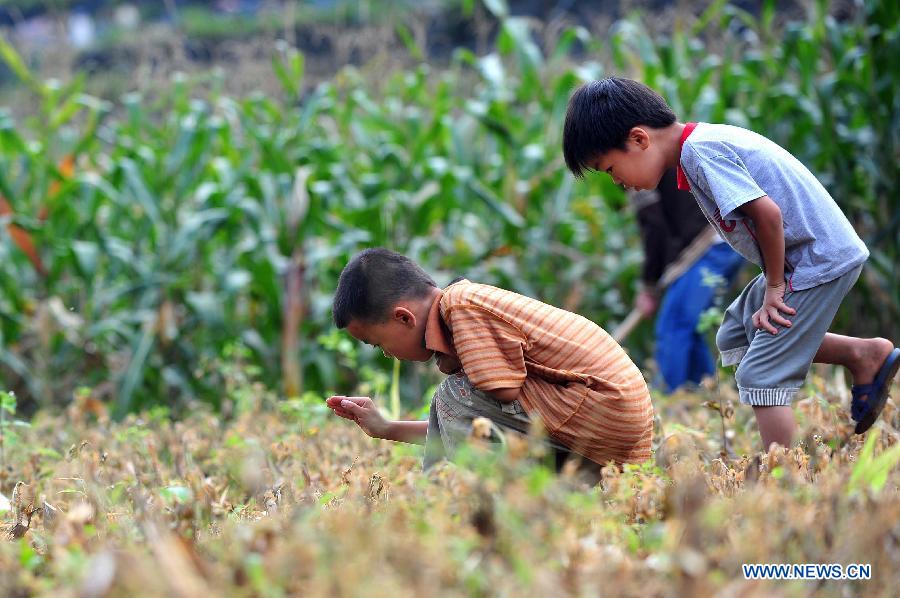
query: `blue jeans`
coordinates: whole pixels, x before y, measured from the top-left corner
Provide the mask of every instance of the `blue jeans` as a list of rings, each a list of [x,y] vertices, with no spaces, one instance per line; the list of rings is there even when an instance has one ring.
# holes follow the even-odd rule
[[[687,382],[699,383],[703,377],[714,372],[714,364],[704,336],[697,331],[700,316],[707,309],[712,306],[718,291],[730,285],[744,259],[725,243],[720,243],[713,246],[688,270],[668,287],[657,316],[655,327],[656,345],[655,356],[666,392],[671,392]]]

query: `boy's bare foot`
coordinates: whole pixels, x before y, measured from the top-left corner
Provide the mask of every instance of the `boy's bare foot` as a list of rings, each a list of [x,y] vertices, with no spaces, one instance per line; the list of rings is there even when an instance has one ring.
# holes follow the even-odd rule
[[[893,343],[888,339],[878,337],[870,339],[862,339],[854,353],[851,363],[847,366],[853,378],[853,384],[857,386],[871,383],[875,378],[877,374],[894,347]]]
[[[860,370],[853,372],[854,384],[852,388],[851,416],[857,423],[854,433],[862,434],[872,426],[881,413],[887,400],[893,380],[900,368],[900,349],[895,349],[889,341],[880,338],[863,341],[861,345],[863,358],[859,363]]]

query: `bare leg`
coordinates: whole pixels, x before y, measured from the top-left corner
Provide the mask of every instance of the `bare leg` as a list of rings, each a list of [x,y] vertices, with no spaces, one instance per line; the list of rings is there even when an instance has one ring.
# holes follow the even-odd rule
[[[855,385],[867,384],[872,382],[886,359],[894,347],[892,342],[883,338],[864,339],[827,333],[814,358],[814,362],[845,366],[849,370]],[[793,434],[796,426],[792,409],[788,406],[753,406],[764,448],[768,450],[773,442],[788,448],[792,445]]]
[[[762,439],[764,450],[768,451],[773,443],[781,445],[787,448],[791,447],[794,430],[796,426],[793,412],[791,406],[754,406],[754,411],[757,421],[759,431]]]
[[[817,363],[841,365],[847,368],[852,376],[854,385],[868,384],[872,382],[886,359],[894,347],[892,342],[883,338],[864,339],[827,333],[813,360]]]

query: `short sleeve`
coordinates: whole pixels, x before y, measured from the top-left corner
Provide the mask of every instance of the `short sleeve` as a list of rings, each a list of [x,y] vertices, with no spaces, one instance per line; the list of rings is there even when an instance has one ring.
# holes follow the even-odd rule
[[[735,218],[731,213],[745,203],[766,195],[753,178],[739,157],[721,154],[708,158],[700,158],[697,163],[698,175],[698,181],[704,192],[716,202],[722,218]]]
[[[473,385],[480,390],[487,392],[503,388],[520,388],[524,382],[527,374],[524,356],[524,348],[527,341],[523,334],[514,326],[489,310],[477,306],[465,305],[456,305],[448,308],[445,318],[451,333],[455,350],[465,373]]]

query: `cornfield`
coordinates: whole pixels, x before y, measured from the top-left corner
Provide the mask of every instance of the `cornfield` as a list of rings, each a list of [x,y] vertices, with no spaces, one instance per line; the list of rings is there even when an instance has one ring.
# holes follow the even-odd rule
[[[288,397],[357,385],[388,386],[376,356],[347,347],[329,329],[329,297],[343,262],[362,246],[383,245],[411,255],[443,282],[458,275],[515,290],[582,313],[608,328],[625,315],[632,299],[640,258],[636,229],[622,192],[603,176],[577,185],[565,171],[559,149],[561,123],[567,99],[575,84],[614,72],[639,78],[662,91],[683,119],[728,122],[753,128],[785,145],[817,173],[854,222],[873,253],[865,274],[839,320],[839,330],[896,333],[900,291],[894,269],[898,260],[897,149],[897,8],[893,2],[867,2],[850,20],[836,21],[818,1],[804,22],[775,23],[775,2],[766,3],[758,17],[717,1],[693,22],[676,22],[669,33],[652,37],[637,15],[601,35],[570,27],[542,47],[535,42],[532,21],[507,15],[504,3],[490,2],[500,24],[494,51],[481,57],[461,48],[449,68],[437,72],[426,63],[373,85],[369,73],[349,67],[312,90],[303,85],[304,56],[284,44],[271,65],[284,87],[279,97],[224,97],[221,70],[197,81],[175,73],[170,87],[147,99],[131,93],[113,102],[83,94],[84,80],[38,82],[7,42],[0,45],[5,61],[32,92],[39,114],[21,123],[0,114],[0,190],[7,206],[0,253],[0,365],[5,388],[16,391],[23,405],[66,405],[79,387],[89,387],[114,404],[115,416],[159,403],[181,409],[197,399],[218,406],[222,376],[211,365],[236,352],[260,371],[261,381]],[[418,406],[433,379],[416,370],[403,372],[404,403]],[[631,340],[636,356],[645,354],[649,335],[646,329]],[[865,308],[865,321],[848,316]]]

